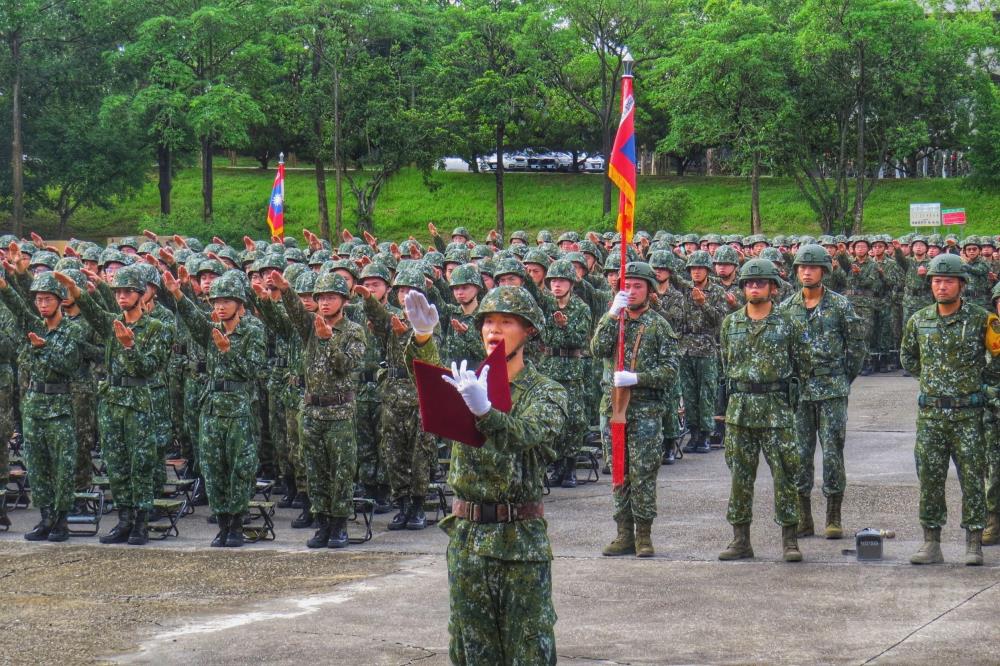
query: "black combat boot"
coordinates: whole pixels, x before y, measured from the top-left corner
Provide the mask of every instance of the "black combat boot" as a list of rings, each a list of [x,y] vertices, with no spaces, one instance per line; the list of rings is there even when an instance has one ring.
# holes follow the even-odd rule
[[[311,512],[311,503],[307,495],[303,495],[303,500],[302,511],[298,517],[291,522],[291,527],[297,529],[302,529],[312,527],[314,520],[313,515]]]
[[[132,511],[128,508],[120,508],[118,512],[118,523],[105,535],[99,538],[100,543],[105,544],[109,544],[124,543],[128,541],[132,528]]]
[[[148,537],[147,512],[144,510],[136,510],[132,529],[127,540],[128,544],[133,545],[144,545],[148,543]]]
[[[391,512],[393,508],[393,505],[389,498],[389,494],[388,489],[383,486],[380,486],[376,488],[373,496],[375,501],[374,513],[378,515],[385,514]]]
[[[243,546],[245,541],[244,532],[243,533],[244,518],[243,514],[232,514],[231,519],[224,546],[230,548]]]
[[[6,498],[0,493],[0,527],[7,528],[11,527],[11,522],[7,514],[6,507]]]
[[[298,493],[294,478],[290,474],[286,481],[286,491],[283,497],[277,503],[278,508],[291,508],[296,496]]]
[[[407,523],[410,506],[410,498],[404,497],[397,501],[398,512],[391,520],[388,526],[388,530],[393,531],[405,529]]]
[[[40,509],[41,517],[39,523],[29,532],[24,535],[24,538],[29,541],[41,541],[47,539],[53,525],[53,518],[51,510],[45,506]]]
[[[676,440],[672,438],[667,438],[664,442],[664,452],[662,458],[662,465],[673,465],[676,460]]]
[[[863,366],[860,372],[860,376],[868,376],[872,374],[873,368],[873,363],[872,356],[870,355],[866,357]]]
[[[291,508],[301,509],[308,508],[308,495],[304,492],[300,491],[295,497],[291,504]]]
[[[306,544],[308,548],[323,548],[327,547],[330,538],[331,526],[330,520],[328,516],[324,514],[316,514],[314,522],[318,528],[313,537],[308,540]]]
[[[224,547],[231,520],[231,516],[228,514],[219,514],[217,518],[219,529],[217,534],[211,542],[211,547]]]
[[[724,448],[725,426],[725,420],[716,420],[714,429],[709,441],[711,449],[720,449]]]
[[[576,460],[575,456],[565,458],[564,463],[564,474],[560,484],[562,488],[575,488],[577,485]]]
[[[55,542],[65,542],[70,536],[68,528],[67,512],[56,512],[53,516],[53,525],[48,535],[48,541]]]
[[[699,431],[691,429],[690,433],[690,437],[688,443],[684,446],[683,451],[685,453],[692,453],[696,452],[700,438],[701,434]]]
[[[552,470],[548,478],[550,487],[556,487],[561,485],[565,474],[564,459],[559,459],[552,463]]]
[[[700,454],[709,453],[711,449],[709,442],[709,433],[703,431],[699,431],[699,439],[695,448],[694,451]]]
[[[349,543],[349,539],[346,528],[347,519],[343,517],[333,518],[331,522],[329,538],[327,544],[328,548],[343,548],[347,547]]]
[[[423,508],[423,497],[412,497],[410,500],[409,512],[408,510],[405,526],[407,530],[422,530],[426,528],[427,524],[425,514]]]

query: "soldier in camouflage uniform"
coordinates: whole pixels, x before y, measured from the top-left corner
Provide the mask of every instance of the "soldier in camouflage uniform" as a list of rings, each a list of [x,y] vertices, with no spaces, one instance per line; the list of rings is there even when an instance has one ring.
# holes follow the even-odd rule
[[[422,506],[430,484],[430,473],[436,451],[435,437],[421,429],[416,392],[404,354],[406,346],[413,334],[402,310],[390,304],[382,304],[363,288],[358,292],[364,295],[364,310],[372,332],[386,351],[386,369],[381,373],[382,401],[382,419],[380,423],[380,438],[388,468],[392,495],[398,510],[388,526],[390,530],[412,529],[419,530],[427,526]],[[396,299],[401,299],[410,291],[425,291],[428,281],[419,262],[407,262],[400,265],[393,284]]]
[[[545,324],[541,331],[542,351],[538,369],[545,376],[558,382],[574,400],[569,400],[567,418],[556,445],[559,454],[550,483],[567,488],[577,487],[576,461],[587,427],[584,385],[586,374],[581,352],[589,344],[591,329],[591,309],[572,292],[578,280],[576,269],[570,261],[564,259],[553,262],[548,268],[546,282],[549,292],[545,293],[540,305],[545,316]]]
[[[17,353],[20,343],[14,336],[14,317],[4,305],[0,310],[0,488],[5,488],[9,479],[9,443],[15,431],[20,429],[16,424],[17,396],[17,368],[16,363]],[[6,512],[6,501],[0,501],[0,527],[10,528],[11,524]],[[4,275],[0,268],[0,278]]]
[[[875,360],[875,371],[885,373],[895,368],[897,358],[898,342],[895,331],[902,314],[895,311],[901,304],[900,293],[903,287],[905,275],[899,264],[885,254],[888,244],[885,236],[877,236],[872,244],[872,260],[880,268],[883,278],[882,290],[876,295],[881,306],[876,309],[872,337],[870,342],[872,354]]]
[[[110,285],[120,312],[117,316],[105,310],[67,275],[56,275],[78,305],[82,314],[98,335],[105,340],[105,366],[107,377],[98,387],[98,429],[102,451],[108,466],[109,481],[120,519],[111,531],[100,539],[102,543],[124,543],[142,545],[148,542],[147,520],[153,508],[154,490],[154,470],[164,462],[157,458],[156,422],[152,412],[163,407],[155,404],[150,387],[162,375],[169,358],[169,333],[163,323],[144,313],[142,302],[147,287],[143,275],[134,265],[115,271]]]
[[[666,320],[674,331],[682,330],[684,323],[683,319],[685,311],[684,297],[678,289],[671,287],[670,277],[674,271],[676,263],[671,252],[665,251],[655,251],[651,254],[649,262],[657,281],[655,297],[652,301],[652,308]],[[663,464],[668,465],[674,464],[678,448],[678,442],[682,435],[679,413],[682,397],[681,382],[675,381],[669,389],[665,401],[665,410],[662,422],[664,442]]]
[[[854,259],[840,252],[836,257],[846,276],[844,295],[848,297],[857,315],[864,324],[866,340],[871,340],[878,304],[876,297],[883,289],[884,278],[879,266],[868,256],[869,244],[865,238],[859,237],[853,239]],[[870,354],[860,374],[865,376],[871,374],[873,367],[873,360]]]
[[[966,286],[963,291],[963,300],[986,309],[990,309],[990,293],[992,288],[991,267],[981,256],[981,250],[978,237],[971,236],[963,240],[961,251],[965,266],[965,270],[968,275]]]
[[[933,297],[930,290],[930,283],[926,276],[927,268],[930,262],[930,258],[927,254],[928,246],[925,236],[914,236],[910,242],[911,256],[906,256],[898,243],[894,243],[894,259],[903,271],[903,325],[917,311],[933,303]]]
[[[449,657],[453,664],[555,664],[557,659],[554,632],[556,617],[551,594],[551,552],[542,505],[543,479],[547,465],[556,458],[555,446],[566,417],[567,397],[562,386],[538,372],[524,357],[524,344],[543,327],[543,314],[524,288],[500,285],[485,296],[475,319],[487,354],[503,341],[508,354],[507,369],[513,406],[507,414],[492,408],[486,393],[486,368],[481,375],[455,368],[450,379],[477,420],[477,428],[487,439],[481,447],[453,444],[448,484],[456,491],[451,514],[439,524],[449,534],[448,559],[450,608],[449,631]],[[408,368],[413,357],[432,363],[439,362],[432,336],[439,318],[421,294],[413,291],[406,302],[408,319],[413,323],[414,333],[406,351]]]
[[[822,280],[832,268],[831,258],[821,246],[808,244],[800,247],[794,261],[797,278],[803,288],[779,307],[804,325],[810,356],[811,375],[802,378],[799,404],[795,416],[800,472],[796,483],[799,496],[799,511],[798,538],[815,534],[810,504],[814,477],[814,459],[817,437],[822,451],[823,469],[823,494],[827,499],[825,535],[828,539],[842,538],[841,508],[846,481],[843,451],[846,434],[848,398],[851,383],[859,373],[867,353],[863,327],[847,298],[824,287]]]
[[[448,283],[449,289],[457,304],[445,304],[439,313],[448,324],[444,329],[444,339],[442,347],[444,361],[449,364],[453,361],[467,360],[470,365],[476,365],[484,359],[482,344],[477,332],[472,325],[478,305],[480,296],[485,290],[478,266],[472,264],[463,264],[453,270]]]
[[[677,333],[680,337],[680,380],[683,393],[685,420],[691,435],[684,452],[706,453],[710,451],[709,436],[715,427],[714,418],[718,384],[718,330],[723,318],[729,310],[724,290],[709,279],[713,261],[706,251],[698,250],[689,257],[685,267],[691,279],[690,283],[676,275],[672,275],[671,280],[684,296],[683,302],[682,327]]]
[[[919,517],[924,533],[924,544],[910,559],[913,564],[943,563],[939,534],[947,518],[945,487],[949,458],[955,461],[962,492],[962,526],[966,531],[966,564],[975,566],[983,563],[981,544],[986,515],[983,479],[985,474],[985,445],[983,433],[984,378],[1000,366],[996,351],[988,351],[985,340],[994,315],[962,299],[961,292],[969,276],[961,259],[955,255],[943,254],[932,260],[927,272],[936,303],[915,313],[905,326],[901,355],[904,368],[920,379],[915,455],[920,491]]]
[[[266,355],[263,329],[258,322],[250,322],[245,309],[249,299],[244,278],[236,271],[228,271],[211,283],[209,294],[216,323],[181,292],[179,283],[169,274],[164,275],[164,285],[177,302],[178,311],[196,341],[207,350],[208,380],[203,388],[199,429],[202,466],[210,509],[217,517],[219,530],[211,545],[215,547],[241,547],[244,542],[242,519],[253,492],[258,464],[259,431],[255,422],[252,404],[255,398],[256,380]]]
[[[305,346],[304,369],[306,389],[302,405],[302,449],[306,467],[312,510],[318,530],[306,545],[311,548],[342,548],[348,545],[346,522],[353,512],[353,482],[357,465],[354,414],[354,372],[365,356],[365,335],[362,327],[344,316],[343,306],[352,295],[347,282],[340,274],[329,273],[317,279],[313,292],[318,309],[316,313],[308,312],[285,280],[275,277],[275,282],[281,291],[285,312]]]
[[[795,439],[794,416],[797,400],[797,377],[809,375],[810,367],[804,327],[787,312],[779,311],[771,301],[779,276],[772,262],[756,258],[744,263],[739,278],[748,305],[726,317],[721,328],[722,359],[729,397],[727,405],[725,451],[732,478],[727,520],[733,526],[734,538],[719,557],[722,561],[754,557],[749,535],[752,516],[753,491],[760,454],[762,450],[774,480],[775,522],[782,527],[783,557],[786,562],[802,561],[797,542],[798,505],[795,483],[799,473],[799,460]]]
[[[615,389],[629,388],[626,416],[625,482],[613,492],[617,537],[602,551],[605,556],[633,554],[639,557],[652,557],[654,553],[650,532],[656,513],[656,480],[662,457],[662,421],[669,394],[677,378],[679,361],[677,336],[665,319],[650,308],[650,299],[658,284],[652,268],[645,262],[629,262],[626,266],[625,290],[618,292],[608,312],[599,321],[590,347],[595,359],[602,359],[604,367],[602,411],[606,417],[611,415],[612,394]],[[625,312],[625,370],[616,371],[619,316]]]
[[[35,276],[30,288],[37,314],[10,288],[5,279],[0,278],[0,296],[14,316],[9,322],[13,327],[10,332],[22,340],[26,337],[30,346],[29,383],[21,403],[21,407],[27,466],[31,477],[32,501],[41,511],[41,520],[24,538],[31,541],[66,541],[69,536],[67,517],[73,503],[76,444],[72,399],[69,384],[78,374],[82,359],[82,330],[63,315],[59,304],[67,297],[65,289],[49,271]]]
[[[984,414],[984,424],[987,452],[986,503],[986,525],[982,538],[983,545],[994,545],[1000,542],[1000,370],[989,372],[986,383],[990,386],[990,399]],[[1000,316],[1000,282],[992,290],[992,312]],[[1000,321],[991,321],[990,325],[993,330],[993,339],[1000,340]]]

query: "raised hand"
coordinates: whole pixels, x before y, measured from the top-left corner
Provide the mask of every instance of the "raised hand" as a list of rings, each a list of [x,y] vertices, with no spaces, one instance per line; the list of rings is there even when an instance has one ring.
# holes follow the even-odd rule
[[[54,272],[53,275],[58,282],[66,288],[68,294],[74,299],[78,298],[81,294],[81,288],[75,283],[73,279],[61,272]]]
[[[401,253],[396,243],[394,242],[390,244],[390,252],[397,261],[398,262],[401,258]]]
[[[553,320],[557,326],[561,327],[565,327],[568,322],[568,318],[564,313],[560,311],[553,312]]]
[[[457,390],[472,413],[477,416],[482,416],[488,413],[492,406],[488,398],[487,379],[490,365],[485,365],[477,378],[475,370],[468,370],[467,361],[463,360],[460,367],[453,362],[451,368],[451,375],[442,375],[442,378]]]
[[[367,231],[363,231],[363,236],[367,244],[374,249],[377,249],[377,238],[375,237]]]
[[[408,320],[411,324],[415,333],[419,335],[429,335],[433,332],[439,321],[439,314],[436,307],[428,302],[424,294],[417,291],[409,291],[404,301],[404,307]]]
[[[270,279],[274,287],[282,293],[287,292],[290,287],[290,284],[283,274],[278,271],[270,271]]]
[[[390,321],[392,330],[396,336],[401,336],[406,334],[409,329],[406,324],[395,315],[393,315]]]
[[[734,306],[737,304],[737,300],[735,294],[731,292],[726,292],[725,298],[727,302],[730,306]]]
[[[353,293],[363,299],[369,297],[371,294],[370,290],[362,285],[355,285],[352,290]]]
[[[219,237],[217,236],[213,236],[212,238],[212,242],[216,244],[221,246],[225,246],[227,245],[225,241]]]
[[[428,230],[431,235],[432,236],[436,236],[440,235],[435,225],[431,222],[429,222],[427,226],[428,226]]]
[[[131,349],[134,344],[134,332],[126,326],[121,320],[115,319],[113,325],[115,337],[122,346],[127,349]]]
[[[64,248],[63,257],[70,257],[79,258],[79,254],[70,246],[68,245]]]
[[[156,234],[150,230],[146,229],[141,234],[154,243],[158,243],[158,238]]]
[[[242,238],[245,250],[249,252],[255,250],[256,246],[253,240],[247,235]]]
[[[218,350],[222,353],[228,353],[231,347],[231,343],[228,337],[223,332],[216,328],[212,328],[212,339]]]
[[[348,242],[352,240],[353,236],[347,229],[343,229],[341,233],[341,237],[344,242]]]
[[[36,248],[40,249],[44,249],[44,241],[42,237],[38,234],[34,232],[30,232],[30,237],[32,241]]]
[[[46,343],[45,340],[33,332],[28,332],[27,338],[32,346],[37,349],[44,347]]]
[[[700,288],[694,287],[691,292],[691,297],[694,302],[698,305],[702,305],[705,303],[706,299],[704,292]]]
[[[178,280],[182,284],[191,284],[190,275],[186,267],[182,265],[178,268],[177,273]]]
[[[172,240],[176,247],[181,248],[188,248],[187,242],[179,235],[175,234],[172,236]]]
[[[453,330],[460,334],[464,334],[469,328],[469,326],[455,318],[450,319],[450,324]]]
[[[324,340],[332,338],[333,330],[326,321],[324,317],[318,315],[314,317],[314,330],[317,337]]]

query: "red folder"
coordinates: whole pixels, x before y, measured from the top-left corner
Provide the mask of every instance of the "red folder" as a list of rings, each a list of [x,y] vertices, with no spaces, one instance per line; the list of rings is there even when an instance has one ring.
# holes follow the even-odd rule
[[[415,359],[413,367],[423,431],[475,447],[481,446],[486,438],[476,427],[476,417],[471,413],[458,391],[443,379],[444,375],[451,376],[451,370]],[[505,413],[510,411],[512,403],[506,365],[506,355],[503,342],[477,367],[477,376],[484,365],[489,365],[490,369],[487,378],[487,391],[491,406]]]

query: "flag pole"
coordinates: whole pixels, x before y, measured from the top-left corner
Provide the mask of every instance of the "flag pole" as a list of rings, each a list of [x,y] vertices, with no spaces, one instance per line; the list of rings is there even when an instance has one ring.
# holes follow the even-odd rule
[[[626,427],[626,413],[631,391],[627,388],[612,387],[612,416],[610,425],[612,438],[612,488],[619,488],[624,485],[625,469]],[[618,282],[620,291],[624,291],[627,259],[627,254],[633,211],[623,190],[619,186],[618,228],[620,232],[620,264]],[[622,113],[625,114],[627,93],[632,80],[634,60],[626,48],[623,57],[623,71],[621,79],[621,93]],[[625,353],[626,310],[619,313],[616,370],[620,371],[624,370]]]

